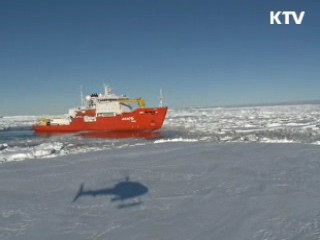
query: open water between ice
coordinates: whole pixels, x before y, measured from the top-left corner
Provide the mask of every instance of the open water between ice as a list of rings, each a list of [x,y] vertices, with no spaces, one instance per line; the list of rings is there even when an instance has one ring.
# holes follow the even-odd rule
[[[108,138],[77,134],[60,135],[51,137],[35,136],[31,127],[40,116],[22,116],[6,117],[0,118],[0,162],[11,161],[16,161],[35,158],[42,158],[116,148],[133,147],[138,145],[155,144],[159,144],[165,142],[213,142],[217,143],[234,142],[290,143],[320,144],[320,104],[306,104],[304,105],[287,105],[271,106],[204,108],[170,109],[163,128],[159,134],[145,137],[140,135],[134,135],[129,138],[122,137],[120,138],[108,137]]]

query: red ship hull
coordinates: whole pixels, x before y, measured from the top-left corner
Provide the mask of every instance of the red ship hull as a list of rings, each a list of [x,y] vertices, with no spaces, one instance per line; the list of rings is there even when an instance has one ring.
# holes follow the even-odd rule
[[[139,108],[132,112],[124,113],[119,115],[108,117],[96,117],[96,121],[89,122],[85,121],[85,116],[92,116],[96,113],[94,111],[86,112],[83,114],[79,114],[74,118],[72,120],[70,124],[66,125],[34,125],[33,128],[36,133],[67,133],[87,131],[108,131],[112,132],[127,131],[152,131],[160,129],[162,126],[167,112],[167,108]]]

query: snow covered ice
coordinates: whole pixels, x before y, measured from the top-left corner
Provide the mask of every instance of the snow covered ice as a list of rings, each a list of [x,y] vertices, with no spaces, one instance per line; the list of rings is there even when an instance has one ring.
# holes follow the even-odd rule
[[[4,130],[12,128],[19,128],[27,126],[30,126],[36,123],[37,116],[7,116],[9,117],[4,117],[0,118],[0,130]]]
[[[320,139],[320,105],[299,105],[267,106],[245,107],[223,108],[196,108],[171,111],[167,119],[166,126],[173,129],[180,129],[185,135],[202,140],[217,142],[285,142],[308,143],[313,143],[317,144]]]
[[[0,119],[0,226],[0,239],[72,239],[202,239],[236,240],[289,239],[320,239],[320,210],[319,206],[320,188],[320,122],[320,105],[293,105],[228,108],[201,108],[170,110],[161,135],[153,139],[136,138],[128,139],[109,139],[85,138],[77,134],[57,136],[46,138],[33,135],[31,128],[37,117],[7,117]]]
[[[110,150],[58,157],[50,161],[44,161],[39,159],[1,164],[0,169],[0,239],[170,239],[302,239],[318,239],[320,235],[320,210],[319,206],[320,186],[320,148],[315,145],[289,144],[226,143],[222,144],[191,142],[173,142]],[[149,190],[144,194],[134,193],[135,188],[130,189],[134,197],[123,201],[115,199],[116,195],[108,194],[106,189],[116,189],[117,184],[125,182],[128,176],[133,183],[138,183]],[[82,184],[84,193],[74,201]]]

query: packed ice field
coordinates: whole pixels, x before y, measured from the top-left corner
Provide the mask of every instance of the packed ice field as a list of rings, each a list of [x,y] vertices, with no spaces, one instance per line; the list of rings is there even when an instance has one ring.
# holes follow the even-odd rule
[[[320,105],[297,105],[293,106],[274,106],[227,108],[199,108],[170,110],[160,136],[153,138],[108,139],[102,138],[86,138],[76,134],[48,137],[34,136],[31,126],[39,116],[1,118],[0,145],[0,240],[80,239],[111,240],[125,239],[144,240],[154,239],[209,240],[215,239],[222,240],[309,240],[320,239],[320,210],[319,206],[320,188],[320,140],[319,125]]]
[[[59,136],[54,136],[45,138],[34,135],[31,126],[36,123],[37,118],[49,116],[5,116],[0,119],[0,162],[13,161],[18,161],[35,158],[45,158],[78,153],[117,148],[132,147],[139,145],[156,144],[160,144],[166,142],[211,142],[216,143],[239,142],[284,143],[320,144],[320,104],[300,105],[261,106],[247,107],[225,107],[203,108],[170,109],[162,130],[158,137],[151,139],[138,138],[122,139],[83,138],[77,134],[71,134]]]

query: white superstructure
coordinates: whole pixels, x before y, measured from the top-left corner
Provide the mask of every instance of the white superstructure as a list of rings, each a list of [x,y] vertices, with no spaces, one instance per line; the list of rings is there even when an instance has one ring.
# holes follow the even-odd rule
[[[138,104],[140,108],[145,108],[145,102],[142,98],[134,99],[130,99],[123,95],[119,96],[113,93],[111,88],[104,84],[104,94],[98,94],[96,93],[86,96],[80,107],[74,108],[69,109],[68,113],[65,118],[43,119],[39,119],[39,125],[69,125],[73,119],[78,118],[83,118],[85,122],[95,122],[98,117],[113,117],[119,115],[123,113],[132,112],[131,103]],[[82,87],[81,89],[81,98],[82,96]]]
[[[103,95],[101,94],[91,94],[91,96],[86,96],[87,108],[90,109],[95,109],[96,111],[96,116],[114,116],[118,114],[120,114],[124,112],[132,112],[132,108],[129,104],[125,104],[130,100],[125,96],[119,96],[113,93],[110,87],[109,87],[105,85],[104,88],[105,91]]]

